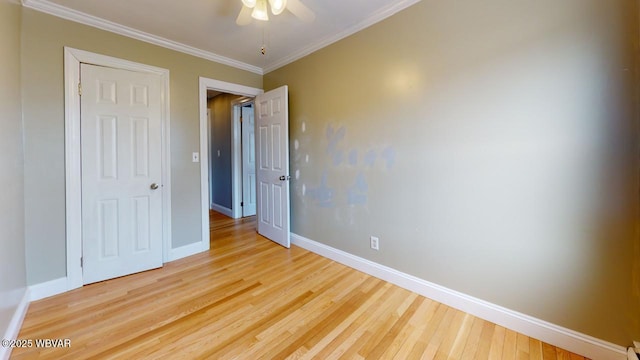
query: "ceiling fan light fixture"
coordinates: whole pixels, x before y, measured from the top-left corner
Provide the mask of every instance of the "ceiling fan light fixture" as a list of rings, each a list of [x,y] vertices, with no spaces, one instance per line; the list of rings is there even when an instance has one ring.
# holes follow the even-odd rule
[[[256,0],[242,0],[242,3],[246,6],[250,8],[254,8],[256,5]]]
[[[263,21],[267,21],[269,20],[267,7],[267,0],[257,0],[254,8],[251,15],[254,19]]]
[[[286,6],[287,0],[268,0],[272,11],[273,15],[278,15],[282,13],[286,8]]]

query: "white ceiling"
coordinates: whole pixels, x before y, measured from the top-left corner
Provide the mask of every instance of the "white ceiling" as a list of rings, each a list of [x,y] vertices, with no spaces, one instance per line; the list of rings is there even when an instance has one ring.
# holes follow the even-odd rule
[[[314,22],[308,23],[301,21],[288,11],[278,16],[271,15],[268,22],[253,20],[251,24],[242,27],[235,24],[235,20],[242,6],[241,0],[23,0],[24,6],[65,18],[219,62],[261,74],[278,68],[386,18],[421,0],[300,0],[317,15]],[[263,43],[266,47],[266,56],[259,53]]]

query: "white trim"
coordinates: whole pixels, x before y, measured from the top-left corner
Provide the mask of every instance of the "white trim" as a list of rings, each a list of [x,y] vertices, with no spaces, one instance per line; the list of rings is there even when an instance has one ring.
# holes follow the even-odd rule
[[[66,202],[65,211],[66,237],[66,271],[68,280],[69,290],[83,285],[80,259],[82,255],[81,230],[81,169],[80,146],[80,103],[77,91],[77,84],[80,76],[79,61],[73,53],[65,48],[64,54],[65,78],[65,151],[65,198]]]
[[[88,63],[132,71],[156,74],[162,78],[161,100],[162,104],[162,162],[161,167],[163,228],[162,233],[163,239],[163,262],[167,262],[171,245],[171,185],[170,144],[169,70],[76,49],[64,47],[65,85],[65,156],[66,224],[67,268],[68,290],[81,287],[83,283],[80,259],[82,255],[81,186],[80,103],[78,92],[78,84],[80,80],[80,63]]]
[[[329,36],[316,42],[313,42],[302,48],[292,53],[266,65],[262,70],[264,74],[268,73],[295,61],[332,44],[362,30],[387,18],[408,7],[417,3],[422,0],[403,0],[396,1],[374,13],[362,21],[338,33]]]
[[[226,207],[222,206],[218,204],[213,203],[212,205],[211,203],[211,210],[221,213],[229,217],[234,218],[234,212],[233,210]]]
[[[211,109],[207,107],[206,112],[207,112],[207,134],[208,138],[213,138],[213,129]],[[208,197],[210,204],[210,208],[211,210],[214,203],[213,194],[213,183],[209,181],[208,188]],[[213,152],[210,146],[207,150],[208,159],[213,159]],[[209,179],[213,178],[213,173],[212,168],[213,167],[209,166],[209,172],[208,170]],[[207,101],[207,105],[208,107],[208,99]]]
[[[207,130],[208,123],[207,114],[207,89],[246,96],[253,97],[263,93],[262,89],[255,88],[208,78],[199,77],[199,106],[200,128],[200,148],[201,160],[200,168],[201,194],[201,231],[203,244],[206,240],[206,249],[209,249],[210,234],[209,219],[209,210],[216,204],[210,204],[209,187],[209,142]]]
[[[209,245],[208,243],[205,249],[204,245],[200,242],[194,243],[171,249],[169,255],[169,261],[177,260],[182,258],[200,253],[209,250]]]
[[[8,326],[6,330],[2,339],[17,339],[30,303],[29,298],[30,297],[28,288],[25,288],[22,297],[15,310]],[[0,360],[8,360],[11,354],[12,348],[8,347],[0,346]]]
[[[256,74],[263,75],[262,68],[242,62],[207,51],[135,29],[119,24],[63,6],[46,0],[22,0],[23,6],[58,17],[114,33],[173,50],[215,62],[251,72]]]
[[[45,298],[63,293],[69,290],[69,286],[67,277],[64,277],[29,286],[30,294],[30,301],[36,301]]]
[[[292,233],[291,240],[293,244],[325,257],[429,298],[439,302],[510,329],[592,359],[608,359],[623,360],[627,358],[627,349],[617,345],[529,316],[441,286],[385,266],[317,242],[296,234]]]

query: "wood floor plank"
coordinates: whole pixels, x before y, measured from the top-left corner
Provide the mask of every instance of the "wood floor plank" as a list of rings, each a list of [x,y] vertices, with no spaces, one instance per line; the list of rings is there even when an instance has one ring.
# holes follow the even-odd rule
[[[543,342],[542,346],[543,350],[543,359],[546,360],[555,360],[557,359],[556,348],[550,344],[546,343]]]
[[[441,344],[446,337],[449,331],[452,327],[452,323],[454,318],[459,311],[447,306],[443,305],[445,312],[441,320],[437,326],[429,329],[429,334],[426,347],[423,351],[418,352],[418,347],[414,348],[410,358],[434,359]]]
[[[505,334],[503,352],[502,358],[505,360],[512,360],[516,359],[517,339],[518,334],[514,331],[506,328]]]
[[[410,353],[423,334],[429,323],[434,324],[432,320],[435,314],[437,309],[440,304],[434,301],[427,299],[426,298],[412,318],[409,319],[406,331],[407,332],[405,340],[399,339],[397,349],[392,346],[387,350],[384,358],[392,358],[398,360],[407,359]]]
[[[463,360],[468,359],[475,359],[479,344],[481,343],[481,338],[483,329],[486,322],[483,320],[478,318],[472,317],[473,323],[468,335],[465,340],[465,344],[463,352],[459,358]]]
[[[475,358],[480,359],[490,359],[490,351],[492,342],[492,338],[495,331],[496,325],[485,320],[477,347]]]
[[[503,358],[502,356],[504,347],[504,343],[506,330],[505,328],[500,326],[496,326],[494,330],[491,342],[489,355],[489,359],[494,360],[499,360]]]
[[[430,342],[440,326],[450,308],[442,304],[434,303],[435,308],[433,309],[433,313],[425,323],[424,326],[416,328],[419,330],[423,330],[417,335],[417,341],[410,348],[406,347],[407,351],[398,353],[406,356],[407,359],[413,359],[422,358],[429,346]],[[435,356],[435,350],[437,350],[437,345],[431,345],[435,349],[433,353]]]
[[[306,359],[316,358],[320,359],[329,358],[330,354],[334,353],[337,348],[350,338],[357,328],[355,324],[357,320],[365,314],[371,305],[377,303],[384,293],[384,283],[373,278],[369,278],[353,293],[361,293],[363,297],[366,297],[365,301],[359,306],[352,309],[350,314],[340,322],[335,321],[333,326],[330,332],[321,338],[311,339],[305,343],[305,346],[311,350],[303,357]],[[369,284],[376,284],[376,287],[370,287]]]
[[[375,347],[366,355],[366,359],[381,359],[385,353],[391,346],[396,338],[402,334],[402,330],[406,328],[409,321],[424,302],[425,298],[419,296],[415,296],[409,307],[404,311],[402,313],[401,317],[393,324],[392,328],[385,333],[381,333],[384,335],[380,341],[374,343]],[[360,354],[364,355],[361,351]],[[402,335],[406,337],[406,334]]]
[[[161,268],[90,285],[31,304],[19,335],[19,339],[71,339],[71,348],[34,348],[14,349],[11,359],[337,359],[568,359],[576,360],[584,358],[446,306],[297,247],[285,249],[258,235],[255,230],[255,217],[236,220],[211,212],[211,250],[166,264]]]
[[[536,339],[530,338],[529,339],[530,360],[541,360],[543,359],[543,355],[542,342]]]
[[[460,359],[465,348],[475,317],[469,314],[462,313],[464,317],[463,316],[463,321],[458,332],[457,333],[447,357],[447,358],[451,358]]]
[[[448,359],[450,354],[453,350],[453,346],[460,333],[465,330],[463,328],[464,320],[470,316],[469,314],[466,314],[456,309],[452,322],[448,325],[448,329],[444,337],[437,350],[436,355],[434,359]]]
[[[371,338],[372,334],[369,328],[376,326],[387,326],[389,319],[392,313],[391,304],[399,299],[399,293],[392,287],[383,286],[384,292],[375,302],[369,302],[364,311],[355,319],[351,323],[343,332],[341,337],[335,339],[342,341],[328,357],[343,358],[352,358],[358,356],[358,350]]]
[[[529,347],[529,337],[526,336],[518,333],[517,335],[516,342],[516,358],[519,360],[529,360],[530,356],[529,357],[530,352]]]

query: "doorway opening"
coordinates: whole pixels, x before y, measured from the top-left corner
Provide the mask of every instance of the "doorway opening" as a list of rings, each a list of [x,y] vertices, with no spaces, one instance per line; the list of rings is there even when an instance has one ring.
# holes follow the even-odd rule
[[[254,118],[254,97],[244,96],[207,89],[207,105],[209,146],[208,150],[209,194],[209,209],[235,219],[255,215],[256,211],[255,141]]]
[[[255,97],[263,93],[261,89],[200,77],[200,141],[202,216],[202,239],[210,242],[210,210],[212,209],[229,217],[238,219],[242,217],[243,188],[242,183],[242,128],[240,118],[244,108],[253,103]],[[217,108],[209,108],[209,102],[217,100],[220,104],[221,115],[216,115]],[[220,125],[216,122],[221,118]]]

